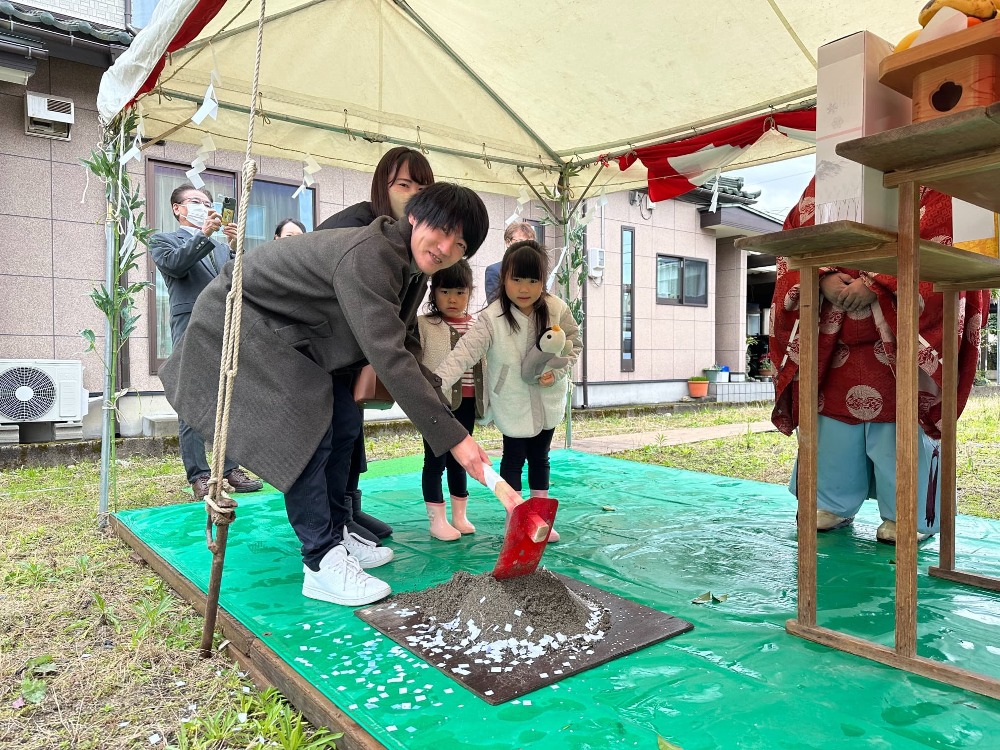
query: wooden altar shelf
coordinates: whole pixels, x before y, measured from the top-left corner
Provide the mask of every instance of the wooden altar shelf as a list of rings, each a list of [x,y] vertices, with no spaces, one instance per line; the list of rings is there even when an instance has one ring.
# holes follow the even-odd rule
[[[1000,55],[1000,24],[992,22],[979,24],[962,31],[932,40],[885,57],[880,64],[880,83],[906,96],[911,97],[913,79],[918,75],[975,55]]]
[[[989,105],[997,100],[997,74],[1000,63],[1000,21],[989,21],[904,50],[885,57],[880,64],[880,83],[912,99],[912,121],[916,123],[938,118],[945,115]]]
[[[941,516],[939,565],[929,568],[932,576],[986,589],[1000,590],[1000,579],[955,569],[955,554],[958,351],[958,291],[1000,286],[1000,260],[919,239],[919,189],[922,184],[984,208],[1000,212],[1000,106],[998,102],[840,144],[836,150],[841,156],[884,172],[884,186],[899,188],[898,232],[843,221],[736,240],[736,247],[788,258],[789,266],[800,270],[798,529],[797,618],[786,623],[788,633],[859,656],[995,698],[1000,698],[1000,680],[917,655],[917,520],[920,491],[917,479],[919,427],[917,358],[919,330],[919,281],[931,281],[943,295],[941,458]],[[897,516],[895,635],[893,648],[817,625],[817,577],[816,508],[818,400],[817,341],[820,300],[818,268],[825,266],[841,266],[891,274],[897,278],[897,450],[896,454]]]
[[[796,269],[837,265],[896,276],[898,272],[897,254],[897,233],[849,221],[838,221],[752,237],[741,238],[737,243],[740,248],[788,258],[790,268]],[[1000,260],[922,239],[919,246],[919,277],[921,281],[934,282],[937,291],[979,289],[1000,285]]]
[[[837,155],[884,172],[883,184],[887,187],[896,187],[905,182],[915,182],[1000,214],[1000,102],[988,107],[964,111],[925,122],[893,129],[876,135],[843,142],[837,146]]]

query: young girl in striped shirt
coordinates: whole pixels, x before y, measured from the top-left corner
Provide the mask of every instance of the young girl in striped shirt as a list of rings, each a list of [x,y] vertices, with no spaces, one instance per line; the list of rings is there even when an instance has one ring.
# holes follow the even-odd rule
[[[474,321],[467,310],[473,286],[471,266],[462,259],[455,265],[433,274],[427,313],[417,319],[423,353],[422,364],[432,372],[445,359]],[[468,496],[466,471],[449,453],[437,457],[425,439],[424,443],[425,455],[422,476],[422,491],[429,520],[431,536],[442,541],[453,541],[476,530],[466,517]],[[458,421],[472,434],[476,419],[482,417],[484,410],[483,387],[483,364],[480,360],[449,389],[444,392]],[[451,523],[446,516],[442,487],[442,475],[446,469],[451,504]]]

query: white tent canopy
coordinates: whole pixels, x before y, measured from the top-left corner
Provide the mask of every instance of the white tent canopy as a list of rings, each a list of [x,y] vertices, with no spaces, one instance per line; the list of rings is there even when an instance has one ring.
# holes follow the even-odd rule
[[[542,170],[626,152],[633,147],[680,138],[769,110],[803,105],[815,96],[815,55],[819,45],[865,28],[893,43],[915,27],[922,0],[721,0],[711,4],[674,0],[267,0],[260,87],[264,122],[257,120],[254,153],[296,159],[312,155],[318,162],[371,172],[384,150],[398,144],[421,146],[431,151],[436,176],[489,192],[516,194],[524,183],[515,170],[520,165],[533,183],[556,181]],[[188,45],[170,55],[153,91],[141,96],[146,135],[196,143],[209,132],[218,147],[244,151],[259,7],[253,0],[228,0]],[[133,99],[185,21],[194,24],[222,0],[161,0],[151,22],[104,77],[98,101],[101,114],[108,121]],[[745,166],[810,151],[810,145],[784,138],[769,138],[741,156]],[[219,116],[196,125],[188,122],[202,101],[215,69]],[[596,184],[644,185],[646,173],[638,164],[624,173],[612,165]],[[573,181],[589,183],[594,170],[585,168]]]

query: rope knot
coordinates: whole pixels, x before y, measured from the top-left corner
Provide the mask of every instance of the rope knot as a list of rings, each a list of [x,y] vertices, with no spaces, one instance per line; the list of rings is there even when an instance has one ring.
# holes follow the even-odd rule
[[[247,158],[244,163],[242,173],[244,187],[248,184],[252,184],[253,179],[257,172],[257,164],[255,160]]]
[[[208,549],[214,553],[217,549],[216,541],[213,537],[213,526],[227,526],[235,520],[238,503],[224,490],[219,489],[219,480],[214,476],[209,479],[209,493],[204,499],[207,514],[206,529],[206,541]]]

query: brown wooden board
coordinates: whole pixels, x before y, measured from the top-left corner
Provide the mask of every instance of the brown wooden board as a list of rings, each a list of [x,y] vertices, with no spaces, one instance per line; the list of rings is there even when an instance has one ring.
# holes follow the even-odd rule
[[[991,115],[992,108],[969,110],[923,122],[892,129],[873,135],[842,142],[837,147],[837,153],[844,158],[884,172],[892,172],[945,163],[977,153],[1000,148],[1000,124]]]
[[[413,634],[411,627],[422,622],[424,617],[421,613],[405,610],[407,616],[401,616],[390,600],[383,604],[355,610],[358,617],[466,688],[491,705],[498,705],[558,682],[572,675],[592,668],[693,629],[691,623],[559,574],[555,574],[571,590],[608,610],[611,624],[603,639],[592,642],[589,649],[567,656],[556,650],[535,659],[530,663],[520,663],[510,671],[492,673],[493,664],[476,664],[472,656],[468,660],[467,675],[456,674],[440,657],[423,648],[413,648],[406,638]]]
[[[988,107],[972,109],[839,144],[836,151],[840,156],[884,172],[883,184],[887,187],[896,187],[904,182],[911,181],[995,212],[1000,212],[1000,193],[995,188],[1000,180],[1000,103]]]
[[[896,233],[848,221],[840,221],[738,239],[736,248],[762,252],[788,258],[790,267],[795,268],[814,266],[839,266],[892,275],[898,274]],[[964,289],[984,289],[984,281],[1000,276],[1000,260],[922,239],[919,245],[919,280],[945,284]]]

